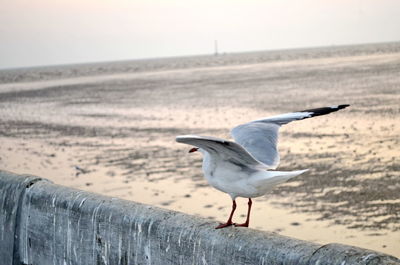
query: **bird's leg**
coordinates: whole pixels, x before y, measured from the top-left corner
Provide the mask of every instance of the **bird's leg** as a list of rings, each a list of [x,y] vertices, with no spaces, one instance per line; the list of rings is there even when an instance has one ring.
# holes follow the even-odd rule
[[[252,201],[250,197],[248,203],[248,208],[247,217],[245,223],[239,224],[235,224],[236,227],[247,227],[249,226],[250,214],[251,211]]]
[[[236,203],[234,199],[233,201],[232,208],[228,221],[225,223],[219,225],[214,229],[218,229],[226,227],[233,225],[232,220],[232,218],[236,208]]]

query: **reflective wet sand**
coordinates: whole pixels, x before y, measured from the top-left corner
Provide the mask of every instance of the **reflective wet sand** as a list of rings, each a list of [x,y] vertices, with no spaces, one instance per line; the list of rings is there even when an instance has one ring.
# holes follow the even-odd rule
[[[200,134],[228,138],[230,127],[261,117],[302,109],[348,103],[351,108],[329,115],[292,123],[282,128],[280,142],[281,164],[279,169],[290,170],[310,168],[310,171],[277,188],[265,197],[255,199],[251,227],[321,243],[336,242],[356,245],[400,256],[400,107],[400,44],[391,44],[328,49],[323,49],[202,57],[174,58],[159,60],[16,70],[0,72],[0,168],[19,173],[33,174],[48,178],[59,184],[168,208],[221,221],[227,219],[231,205],[229,196],[209,187],[202,176],[200,154],[188,154],[189,147],[175,143],[175,136],[181,134]],[[245,220],[246,199],[239,199],[236,221]]]

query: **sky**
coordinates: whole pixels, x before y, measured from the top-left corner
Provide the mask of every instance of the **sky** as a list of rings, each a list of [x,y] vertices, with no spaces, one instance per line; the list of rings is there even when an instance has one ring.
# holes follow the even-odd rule
[[[400,41],[400,0],[34,0],[0,0],[0,68],[10,68],[47,65],[163,57],[208,54],[214,53],[214,40],[218,41],[219,52],[235,52],[367,43]]]

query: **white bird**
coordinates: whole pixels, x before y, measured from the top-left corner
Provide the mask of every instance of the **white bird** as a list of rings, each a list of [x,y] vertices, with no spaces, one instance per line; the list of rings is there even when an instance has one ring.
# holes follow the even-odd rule
[[[203,155],[203,160],[202,169],[205,177],[210,185],[215,188],[230,195],[233,201],[232,208],[228,221],[217,226],[216,229],[222,228],[233,225],[237,226],[248,227],[252,202],[251,198],[258,197],[264,195],[274,187],[290,179],[307,171],[309,169],[293,171],[270,171],[278,166],[280,160],[277,147],[278,133],[280,126],[290,122],[327,114],[343,109],[350,106],[346,104],[336,106],[326,107],[299,111],[256,120],[235,127],[231,130],[231,134],[236,142],[213,137],[204,136],[188,135],[177,136],[175,141],[195,146],[188,152],[200,151]],[[236,208],[236,197],[243,197],[248,198],[248,209],[246,222],[242,224],[236,224],[231,221]]]

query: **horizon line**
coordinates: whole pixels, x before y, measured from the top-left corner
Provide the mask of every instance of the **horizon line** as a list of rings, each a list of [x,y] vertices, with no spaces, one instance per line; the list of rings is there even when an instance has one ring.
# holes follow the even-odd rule
[[[372,45],[381,44],[389,44],[400,43],[400,39],[395,41],[371,42],[359,43],[339,44],[308,46],[300,46],[279,48],[275,48],[262,50],[253,50],[231,51],[219,51],[218,55],[212,52],[208,53],[191,54],[173,55],[169,56],[147,57],[141,57],[126,59],[116,59],[106,60],[79,62],[57,63],[52,64],[32,65],[9,67],[4,68],[0,66],[0,71],[9,71],[25,69],[40,68],[57,67],[80,66],[92,64],[116,63],[121,62],[137,61],[156,60],[162,59],[185,58],[190,57],[221,56],[235,54],[255,53],[260,52],[274,52],[278,51],[299,50],[304,50],[311,49],[339,47],[354,46]]]

